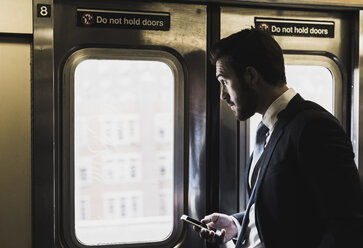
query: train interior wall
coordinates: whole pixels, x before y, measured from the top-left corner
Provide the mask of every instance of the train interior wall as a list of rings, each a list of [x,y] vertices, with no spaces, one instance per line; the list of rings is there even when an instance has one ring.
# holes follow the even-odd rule
[[[33,27],[32,22],[32,0],[2,0],[0,3],[0,117],[0,200],[1,206],[0,217],[1,221],[0,228],[0,246],[8,248],[26,248],[31,247],[31,138],[31,36]]]
[[[32,205],[31,196],[32,192],[31,185],[37,182],[31,182],[31,168],[32,164],[31,153],[32,116],[31,112],[32,104],[32,54],[33,16],[33,0],[1,0],[0,5],[0,119],[0,200],[1,206],[0,217],[1,221],[0,228],[0,247],[11,248],[32,248]],[[361,0],[351,0],[350,3],[355,4],[363,3]],[[329,2],[324,0],[320,2]]]

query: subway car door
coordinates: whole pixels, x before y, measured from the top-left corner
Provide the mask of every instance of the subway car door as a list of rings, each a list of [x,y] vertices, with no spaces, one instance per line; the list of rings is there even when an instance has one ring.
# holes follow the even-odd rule
[[[177,247],[204,247],[204,242],[196,235],[186,235],[192,228],[179,221],[182,214],[188,214],[199,219],[206,215],[205,187],[199,186],[205,184],[206,156],[205,148],[207,16],[207,7],[203,5],[154,2],[144,3],[133,1],[34,1],[34,46],[33,131],[33,189],[34,247]]]
[[[359,17],[357,13],[349,12],[324,11],[291,9],[271,9],[228,6],[221,6],[220,13],[220,34],[222,38],[246,28],[254,27],[264,29],[271,33],[283,49],[286,67],[287,85],[292,88],[306,99],[317,102],[336,116],[352,139],[355,152],[357,152],[357,138],[354,132],[355,124],[357,120],[353,110],[355,108],[351,100],[353,95],[352,88],[354,79],[352,75],[356,65],[352,56],[357,47],[354,41],[357,37],[354,33]],[[236,122],[227,104],[221,103],[221,123],[220,128],[221,136],[220,167],[228,169],[221,169],[220,196],[220,210],[230,214],[234,211],[244,211],[246,200],[243,176],[248,158],[253,150],[254,137],[258,122],[262,119],[258,113],[247,122]],[[241,175],[234,180],[235,190],[227,186],[232,184],[227,171],[237,173]]]

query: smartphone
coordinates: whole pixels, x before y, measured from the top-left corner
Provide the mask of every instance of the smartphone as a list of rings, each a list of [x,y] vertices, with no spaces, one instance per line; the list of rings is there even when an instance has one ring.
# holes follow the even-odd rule
[[[206,224],[202,223],[201,222],[186,215],[182,215],[180,219],[181,219],[181,220],[198,227],[201,228],[203,228],[208,229],[213,231],[218,235],[220,235],[220,230],[218,230],[212,227],[208,227]]]

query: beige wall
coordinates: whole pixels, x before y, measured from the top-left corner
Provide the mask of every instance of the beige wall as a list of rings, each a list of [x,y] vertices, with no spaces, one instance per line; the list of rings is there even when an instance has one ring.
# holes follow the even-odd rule
[[[31,246],[31,46],[29,38],[10,38],[2,37],[1,33],[13,34],[32,34],[32,0],[0,0],[0,246],[8,248],[30,248]]]
[[[0,246],[8,248],[31,248],[31,63],[31,50],[30,39],[20,38],[6,38],[1,36],[1,33],[28,34],[32,33],[32,0],[0,0],[0,221]]]
[[[20,33],[31,34],[33,29],[32,16],[32,0],[0,0],[0,33]]]
[[[8,248],[24,248],[31,247],[31,90],[30,53],[31,51],[30,42],[19,38],[0,38],[0,221],[0,246]]]

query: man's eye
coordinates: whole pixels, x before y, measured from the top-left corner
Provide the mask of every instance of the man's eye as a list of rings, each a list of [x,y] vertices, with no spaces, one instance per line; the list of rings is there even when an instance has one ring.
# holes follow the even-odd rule
[[[227,82],[225,80],[221,80],[221,84],[224,85],[226,85]]]

